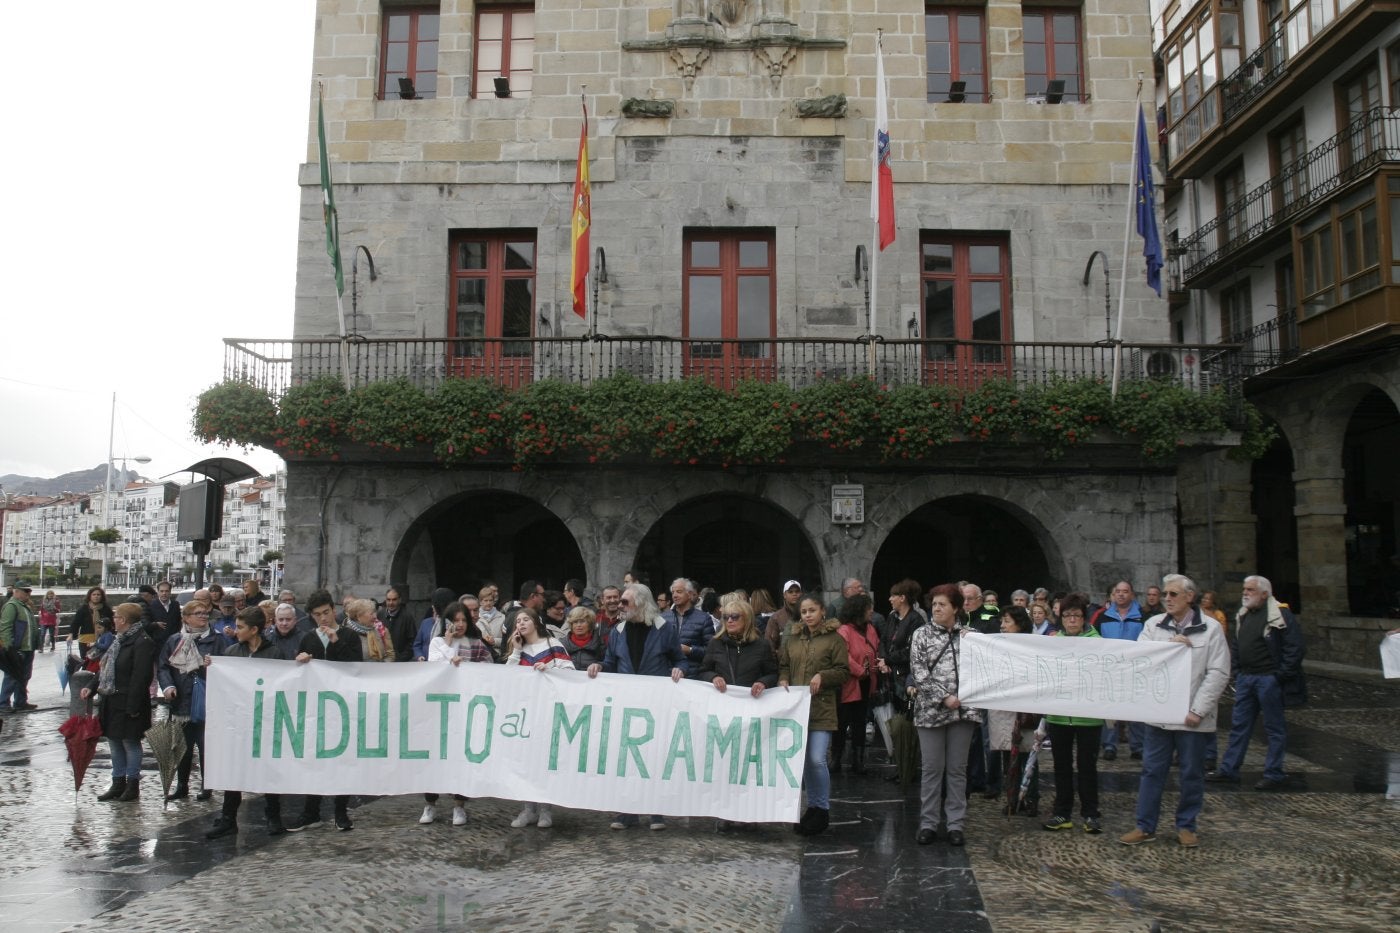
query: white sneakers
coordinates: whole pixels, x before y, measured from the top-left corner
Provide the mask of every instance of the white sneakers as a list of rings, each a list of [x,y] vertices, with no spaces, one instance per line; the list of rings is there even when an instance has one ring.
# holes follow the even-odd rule
[[[455,826],[464,826],[467,822],[467,815],[464,807],[460,806],[455,806],[453,810],[452,823]]]
[[[537,826],[542,829],[546,829],[552,827],[553,823],[552,816],[552,809],[548,806],[540,806]]]
[[[522,828],[530,825],[536,821],[538,817],[537,811],[535,805],[527,805],[510,824],[512,828]]]
[[[422,814],[419,820],[419,824],[430,824],[434,822],[435,818],[435,807],[431,804],[425,806]]]

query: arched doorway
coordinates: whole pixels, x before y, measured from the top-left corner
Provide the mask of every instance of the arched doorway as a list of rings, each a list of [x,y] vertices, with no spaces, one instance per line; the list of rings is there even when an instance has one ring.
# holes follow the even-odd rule
[[[1400,567],[1393,558],[1397,551],[1397,513],[1400,509],[1400,484],[1395,464],[1400,456],[1400,413],[1385,392],[1373,389],[1360,400],[1349,419],[1342,450],[1348,592],[1352,615],[1385,617],[1400,606]]]
[[[819,561],[806,533],[792,516],[763,499],[733,494],[714,494],[688,501],[668,511],[648,532],[638,547],[634,566],[655,590],[666,587],[672,579],[685,575],[701,586],[712,586],[723,592],[737,588],[748,590],[764,587],[778,602],[782,585],[788,579],[797,579],[807,590],[820,590],[822,582]]]
[[[1280,431],[1266,453],[1251,465],[1251,508],[1255,518],[1256,539],[1255,546],[1257,572],[1269,579],[1278,598],[1287,602],[1298,612],[1303,611],[1299,570],[1297,522],[1294,513],[1296,499],[1293,475],[1295,469],[1292,451],[1287,440]]]
[[[538,580],[548,588],[560,589],[566,580],[575,578],[586,581],[585,564],[573,535],[557,516],[534,500],[518,494],[494,491],[471,493],[448,500],[425,513],[406,531],[393,560],[394,579],[407,581],[415,598],[425,598],[432,588],[445,587],[460,593],[477,593],[484,581],[491,580],[500,586],[503,603],[515,597],[519,584],[528,579]]]
[[[1030,590],[1042,585],[1052,589],[1063,585],[1058,573],[1053,576],[1035,530],[995,500],[971,496],[958,496],[929,502],[910,513],[890,533],[875,557],[870,584],[879,611],[884,611],[890,586],[902,579],[911,577],[925,587],[964,579],[997,591],[1002,605],[1010,605],[1010,591],[1019,588]]]

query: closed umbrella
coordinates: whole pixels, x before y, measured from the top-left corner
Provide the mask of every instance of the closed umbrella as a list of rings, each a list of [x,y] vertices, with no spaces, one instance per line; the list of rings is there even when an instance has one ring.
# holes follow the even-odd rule
[[[918,776],[920,769],[920,751],[917,733],[914,725],[907,715],[902,714],[891,717],[888,724],[893,747],[893,755],[901,788],[907,787]]]
[[[156,760],[161,778],[162,798],[168,796],[172,780],[176,773],[178,765],[187,749],[183,728],[188,718],[171,715],[169,706],[162,703],[159,707],[165,712],[157,714],[157,719],[146,732],[145,737]]]
[[[85,712],[70,716],[57,730],[63,735],[74,777],[75,791],[75,806],[78,800],[78,792],[81,787],[87,770],[95,754],[97,743],[102,734],[102,728],[98,717],[91,714],[91,703],[89,698],[85,705]]]

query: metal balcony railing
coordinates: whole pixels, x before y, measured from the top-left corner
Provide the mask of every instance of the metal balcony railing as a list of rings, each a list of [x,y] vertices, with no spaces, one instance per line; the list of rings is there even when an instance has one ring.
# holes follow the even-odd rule
[[[1231,338],[1231,342],[1240,346],[1241,367],[1246,377],[1260,374],[1295,359],[1299,353],[1297,318],[1293,310],[1285,310],[1273,319],[1260,324],[1243,333]]]
[[[1283,226],[1305,210],[1387,162],[1400,161],[1400,113],[1381,106],[1368,111],[1337,134],[1288,165],[1277,176],[1226,206],[1221,213],[1181,243],[1188,258],[1184,274],[1188,283],[1260,237]]]
[[[1223,122],[1229,122],[1284,77],[1289,56],[1286,33],[1281,32],[1274,35],[1262,44],[1231,74],[1221,82]]]
[[[1116,348],[1110,343],[995,342],[989,341],[777,338],[766,340],[689,340],[660,336],[595,337],[514,340],[438,338],[315,338],[271,340],[225,338],[224,378],[251,383],[279,398],[289,388],[319,377],[344,378],[352,386],[400,378],[427,389],[453,378],[487,377],[514,388],[539,380],[561,380],[579,385],[625,372],[649,383],[700,377],[725,388],[747,379],[784,383],[795,388],[831,380],[874,377],[883,385],[937,384],[970,390],[991,379],[1008,378],[1024,384],[1045,383],[1057,377],[1111,379]],[[1203,394],[1219,386],[1235,394],[1244,377],[1238,345],[1122,344],[1120,379],[1171,379]]]

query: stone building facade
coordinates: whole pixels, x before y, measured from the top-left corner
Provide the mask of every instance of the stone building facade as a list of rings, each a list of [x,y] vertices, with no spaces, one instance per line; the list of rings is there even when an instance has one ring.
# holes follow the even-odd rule
[[[1053,9],[1000,0],[954,7],[906,0],[554,0],[509,4],[452,0],[410,6],[381,0],[319,0],[315,52],[344,263],[371,251],[378,277],[346,299],[347,330],[378,340],[578,337],[593,328],[603,335],[782,339],[931,338],[1091,344],[1108,336],[1103,286],[1084,271],[1097,252],[1109,258],[1118,293],[1138,102],[1153,99],[1152,29],[1141,0],[1092,0]],[[317,582],[369,592],[396,578],[421,588],[444,581],[465,590],[490,577],[510,589],[526,574],[609,583],[638,565],[656,577],[696,572],[705,552],[745,550],[724,542],[723,526],[767,550],[768,558],[736,556],[709,569],[714,584],[777,587],[799,569],[830,592],[851,574],[884,586],[909,573],[928,583],[983,573],[1000,588],[1041,584],[1103,591],[1124,575],[1142,584],[1176,568],[1175,475],[1108,446],[1053,465],[1023,450],[1004,465],[998,452],[961,453],[936,470],[910,471],[814,458],[768,474],[635,467],[443,470],[362,452],[335,463],[288,463],[287,580],[301,590]],[[337,298],[325,247],[313,89],[302,193],[295,336],[306,339],[338,334]],[[583,101],[588,105],[594,271],[589,319],[574,315],[570,300],[570,212]],[[887,77],[898,238],[872,258],[870,201],[877,40]],[[703,314],[695,270],[709,241],[759,247],[762,285]],[[1144,285],[1137,239],[1124,294],[1124,339],[1162,342],[1168,335],[1166,303]],[[503,285],[507,299],[477,298],[462,279],[500,247],[528,286]],[[832,485],[863,485],[867,517],[859,526],[832,523]],[[521,547],[522,529],[533,529],[536,547]]]
[[[1245,392],[1279,432],[1270,454],[1250,465],[1211,456],[1187,464],[1181,478],[1185,566],[1218,583],[1227,601],[1234,599],[1245,573],[1263,573],[1303,615],[1315,657],[1374,667],[1378,640],[1400,614],[1400,483],[1393,465],[1400,452],[1400,32],[1400,13],[1386,3],[1323,0],[1307,6],[1203,0],[1163,4],[1156,25],[1165,77],[1158,90],[1168,177],[1164,219],[1171,250],[1169,303],[1174,330],[1186,341],[1240,343],[1251,362]]]

